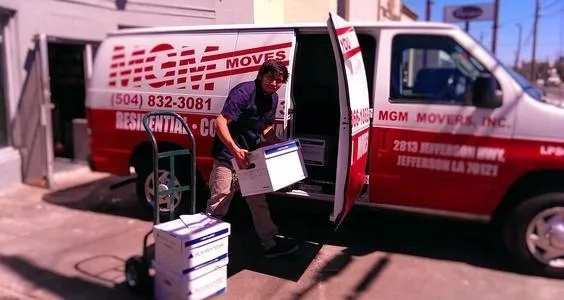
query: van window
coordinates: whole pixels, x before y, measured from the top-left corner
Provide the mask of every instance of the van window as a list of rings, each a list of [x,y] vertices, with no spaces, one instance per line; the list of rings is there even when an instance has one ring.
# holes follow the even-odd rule
[[[374,73],[376,53],[376,44],[377,42],[375,37],[371,35],[365,34],[358,34],[358,38],[364,62],[368,89],[371,109],[373,105],[373,93]]]
[[[449,104],[456,105],[471,105],[471,88],[475,79],[481,74],[490,73],[468,52],[449,36],[401,34],[395,36],[392,42],[392,62],[390,82],[390,102],[399,103]]]

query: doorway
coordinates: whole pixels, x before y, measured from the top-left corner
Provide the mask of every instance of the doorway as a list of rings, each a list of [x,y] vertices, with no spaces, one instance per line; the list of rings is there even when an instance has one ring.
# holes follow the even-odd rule
[[[48,59],[50,79],[51,99],[53,106],[52,112],[53,132],[53,144],[55,157],[66,158],[72,160],[74,159],[72,128],[73,119],[80,119],[85,118],[85,83],[84,60],[84,45],[55,43],[49,41],[48,46]]]
[[[47,44],[52,110],[53,151],[55,159],[54,164],[55,171],[63,170],[81,164],[86,164],[86,158],[88,154],[88,138],[86,122],[86,110],[85,103],[87,84],[93,59],[98,45],[94,43],[50,39]]]
[[[7,146],[9,141],[8,132],[8,118],[7,109],[6,88],[7,88],[6,84],[7,80],[6,81],[7,68],[5,58],[6,44],[5,42],[4,29],[9,19],[9,16],[4,16],[0,10],[0,148]]]

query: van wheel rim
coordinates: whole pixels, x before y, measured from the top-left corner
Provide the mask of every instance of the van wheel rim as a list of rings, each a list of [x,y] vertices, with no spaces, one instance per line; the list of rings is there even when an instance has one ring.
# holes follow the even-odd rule
[[[526,234],[527,247],[531,254],[540,262],[548,266],[556,268],[564,268],[564,207],[554,207],[541,212],[534,217],[529,224]]]
[[[164,191],[168,190],[172,188],[177,188],[181,187],[180,183],[176,177],[172,183],[171,174],[168,170],[164,170],[160,169],[158,173],[158,191]],[[145,190],[145,197],[147,202],[154,208],[153,197],[154,199],[153,178],[153,171],[147,177],[144,184]],[[169,195],[165,195],[158,198],[158,204],[160,212],[170,212],[172,207]],[[172,196],[173,204],[176,209],[181,202],[182,194],[181,192],[175,192]]]

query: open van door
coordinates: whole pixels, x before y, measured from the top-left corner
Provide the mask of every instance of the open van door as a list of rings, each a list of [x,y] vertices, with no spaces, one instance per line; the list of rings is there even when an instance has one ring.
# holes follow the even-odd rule
[[[369,94],[364,64],[358,39],[354,29],[347,21],[335,14],[330,13],[327,23],[337,66],[340,106],[340,121],[335,199],[333,212],[330,219],[339,226],[359,197],[365,182],[365,171],[367,166],[370,128],[370,121]]]

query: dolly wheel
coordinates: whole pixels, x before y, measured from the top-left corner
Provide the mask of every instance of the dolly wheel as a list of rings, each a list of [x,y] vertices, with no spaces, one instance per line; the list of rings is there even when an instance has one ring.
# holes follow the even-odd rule
[[[142,292],[147,288],[150,283],[149,266],[145,259],[141,256],[135,256],[128,259],[125,264],[125,276],[127,285],[136,293]]]

